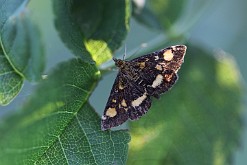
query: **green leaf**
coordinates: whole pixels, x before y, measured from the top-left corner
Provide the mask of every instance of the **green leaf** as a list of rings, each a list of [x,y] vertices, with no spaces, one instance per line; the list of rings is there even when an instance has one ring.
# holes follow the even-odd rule
[[[172,90],[165,94],[158,100],[154,100],[152,107],[148,114],[138,121],[130,123],[132,142],[131,140],[128,162],[128,164],[139,164],[143,165],[152,163],[154,165],[163,164],[196,165],[211,164],[224,165],[229,163],[235,148],[239,145],[241,128],[242,128],[241,117],[241,103],[242,97],[240,79],[237,68],[235,67],[234,62],[231,58],[221,53],[215,58],[204,51],[193,46],[189,45],[185,58],[185,62],[179,72],[180,77],[177,83]]]
[[[81,109],[61,135],[55,143],[47,149],[46,153],[41,156],[39,160],[37,160],[37,164],[48,164],[53,162],[56,164],[113,164],[125,164],[127,157],[128,147],[127,143],[129,142],[130,138],[128,134],[124,131],[108,132],[104,132],[100,130],[100,120],[98,116],[90,106],[86,103],[84,107]]]
[[[41,74],[44,68],[44,54],[38,29],[29,19],[28,15],[25,11],[27,1],[20,1],[16,2],[8,1],[0,1],[1,10],[0,21],[0,64],[1,68],[0,73],[0,104],[5,105],[9,103],[19,92],[23,84],[23,80],[26,79],[30,81],[36,81],[41,78]]]
[[[72,50],[75,55],[81,58],[86,61],[90,61],[94,60],[96,63],[98,65],[110,59],[114,51],[121,46],[121,44],[125,37],[129,29],[130,9],[130,0],[113,1],[109,0],[93,0],[89,1],[85,0],[78,1],[54,0],[54,9],[56,18],[55,21],[56,26],[64,43]]]
[[[44,66],[44,54],[42,45],[37,27],[30,21],[26,13],[22,13],[16,17],[12,17],[5,23],[1,32],[1,45],[4,53],[9,62],[12,66],[15,71],[30,81],[36,81],[40,79]]]
[[[23,79],[19,74],[15,72],[4,55],[3,54],[3,53],[0,47],[0,50],[0,89],[0,105],[7,105],[19,92],[20,91],[23,84]]]
[[[124,131],[118,131],[114,132],[108,131],[101,131],[100,126],[100,118],[93,109],[87,102],[87,100],[99,77],[99,72],[95,66],[84,62],[80,59],[73,59],[59,65],[38,87],[34,95],[22,109],[19,114],[9,117],[0,127],[0,164],[90,164],[110,164],[114,162],[118,164],[125,164],[127,157],[128,143],[130,139],[129,134]]]

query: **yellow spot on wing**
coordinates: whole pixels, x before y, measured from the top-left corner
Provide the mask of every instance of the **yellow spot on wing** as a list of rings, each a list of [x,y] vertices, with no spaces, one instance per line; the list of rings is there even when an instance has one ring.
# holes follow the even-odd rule
[[[154,88],[155,88],[161,84],[163,80],[163,76],[160,74],[159,74],[155,77],[157,78],[153,81],[152,86]]]
[[[162,66],[158,64],[157,64],[155,68],[158,70],[162,71]]]
[[[140,62],[139,65],[142,70],[145,66],[145,62]]]
[[[106,112],[106,116],[112,117],[116,116],[117,112],[115,108],[110,108],[112,107],[108,108]]]
[[[124,89],[124,87],[120,82],[119,84],[119,88],[120,90]]]
[[[145,92],[142,96],[133,101],[132,102],[132,106],[135,107],[140,105],[147,97],[147,96]]]
[[[123,107],[127,107],[127,105],[125,99],[123,99],[121,103],[121,104]]]
[[[166,50],[163,54],[164,59],[167,61],[171,61],[173,59],[174,53],[173,55],[172,50],[168,49],[170,50]]]

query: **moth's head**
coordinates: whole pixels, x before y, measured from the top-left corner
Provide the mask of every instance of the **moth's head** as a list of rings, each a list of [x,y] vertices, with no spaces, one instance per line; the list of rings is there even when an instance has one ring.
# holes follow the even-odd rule
[[[125,65],[125,61],[120,59],[117,59],[113,57],[113,59],[115,63],[115,65],[119,68],[123,68]]]

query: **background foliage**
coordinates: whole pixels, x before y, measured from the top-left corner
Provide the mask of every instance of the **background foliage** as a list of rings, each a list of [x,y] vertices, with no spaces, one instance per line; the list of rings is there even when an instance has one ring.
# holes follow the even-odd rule
[[[163,0],[141,1],[119,0],[67,1],[63,0],[43,1],[12,0],[8,1],[0,0],[0,104],[5,106],[0,106],[0,164],[131,164],[217,164],[243,164],[246,160],[246,151],[240,146],[246,146],[246,127],[245,122],[247,118],[246,105],[246,94],[244,81],[247,79],[244,52],[247,41],[245,16],[247,3],[243,0],[232,1],[214,0],[181,0],[177,1]],[[153,100],[152,108],[142,119],[117,128],[117,131],[100,131],[100,118],[95,109],[101,116],[116,73],[109,70],[114,64],[111,60],[112,55],[122,58],[124,42],[127,46],[127,58],[132,58],[174,44],[185,44],[188,48],[184,63],[180,72],[180,79],[173,89],[158,100]],[[126,127],[130,130],[120,130]]]

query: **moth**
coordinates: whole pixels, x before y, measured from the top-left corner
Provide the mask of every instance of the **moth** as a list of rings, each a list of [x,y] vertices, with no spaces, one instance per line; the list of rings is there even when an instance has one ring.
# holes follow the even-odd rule
[[[174,46],[171,46],[149,54],[138,57],[129,61],[113,58],[116,66],[119,70],[106,105],[103,115],[101,119],[101,129],[106,130],[120,125],[129,119],[132,120],[136,120],[145,114],[146,114],[150,107],[152,102],[151,97],[158,98],[164,93],[170,89],[174,85],[178,78],[177,73],[181,66],[184,61],[184,57],[186,52],[187,47],[184,45],[178,45]]]

